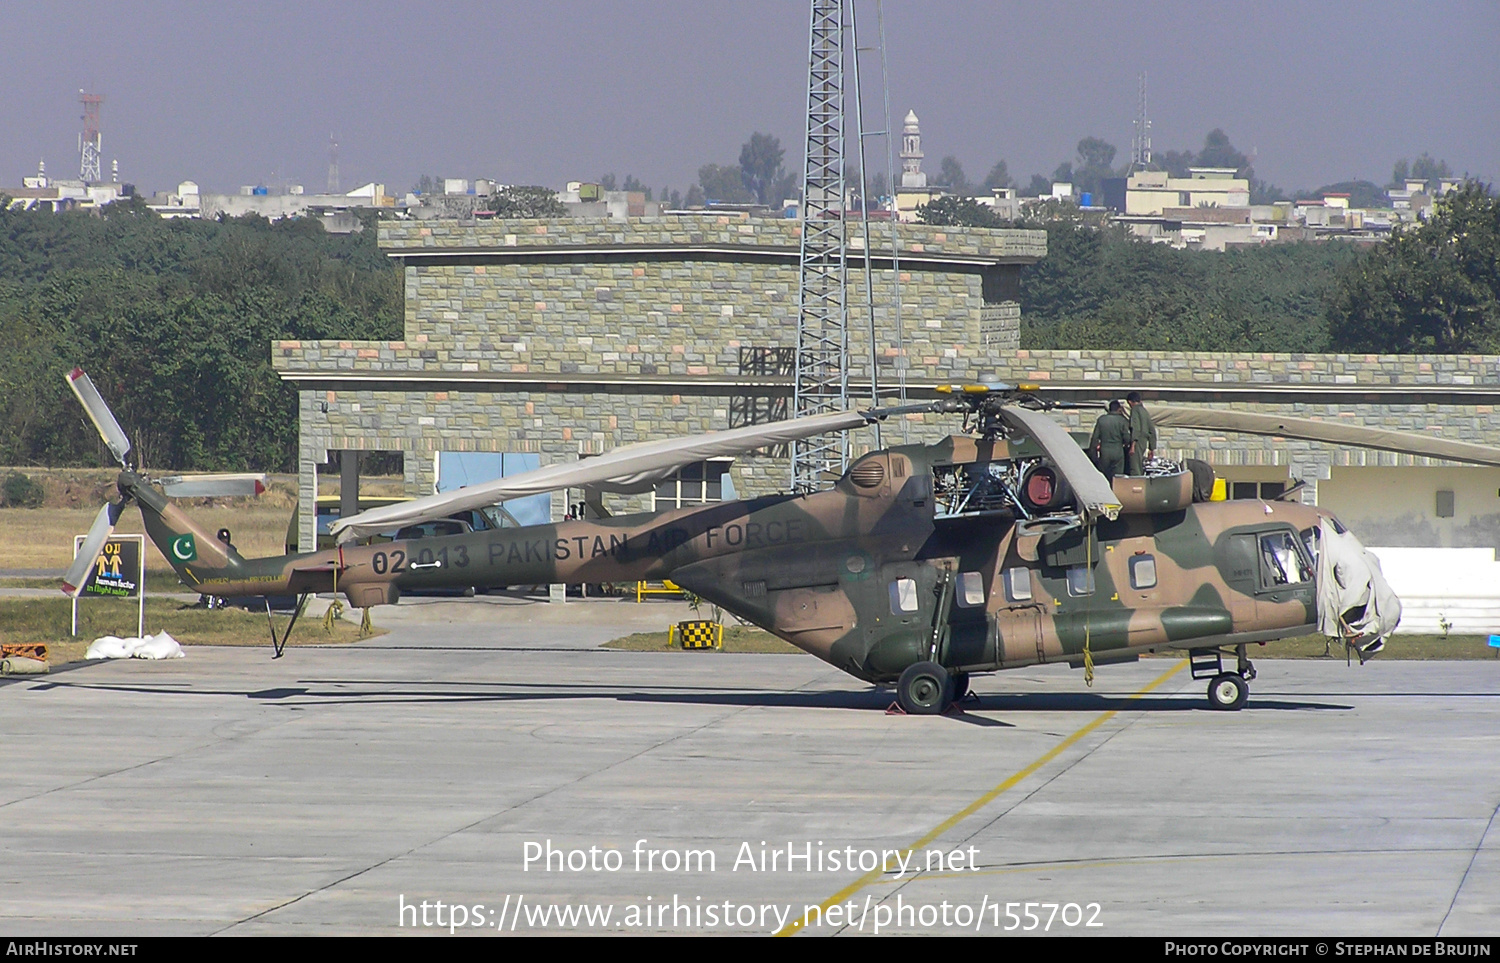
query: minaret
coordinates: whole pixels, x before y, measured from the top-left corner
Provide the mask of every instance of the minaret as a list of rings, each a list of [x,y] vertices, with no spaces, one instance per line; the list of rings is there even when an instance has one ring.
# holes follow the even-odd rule
[[[918,119],[913,110],[909,110],[904,120],[902,148],[900,155],[902,164],[901,187],[906,188],[923,188],[927,186],[927,176],[920,170],[924,155],[921,146],[921,138]]]

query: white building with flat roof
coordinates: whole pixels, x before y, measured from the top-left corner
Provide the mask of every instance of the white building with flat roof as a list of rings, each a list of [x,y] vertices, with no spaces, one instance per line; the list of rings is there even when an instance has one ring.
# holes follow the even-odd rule
[[[1128,178],[1126,188],[1126,215],[1160,216],[1166,208],[1233,207],[1249,207],[1249,180],[1237,177],[1234,168],[1190,168],[1190,177],[1177,179],[1164,171],[1138,171]]]

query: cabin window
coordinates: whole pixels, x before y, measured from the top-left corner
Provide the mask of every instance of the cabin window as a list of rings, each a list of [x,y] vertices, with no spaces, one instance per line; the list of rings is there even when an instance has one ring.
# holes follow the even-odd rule
[[[1067,572],[1067,581],[1069,594],[1076,597],[1091,595],[1095,592],[1095,583],[1093,569],[1086,565],[1068,567]]]
[[[1260,535],[1261,576],[1262,587],[1269,588],[1285,585],[1312,582],[1314,577],[1311,568],[1297,549],[1298,537],[1290,531],[1269,533]]]
[[[890,583],[891,612],[898,615],[918,612],[918,606],[917,586],[915,580],[908,578],[899,578]]]
[[[1016,567],[1006,570],[1004,577],[1005,588],[1007,599],[1011,602],[1026,602],[1033,599],[1030,568]]]
[[[1129,566],[1131,584],[1134,589],[1148,589],[1157,586],[1157,574],[1156,563],[1153,555],[1146,554],[1134,556],[1130,559]]]
[[[968,608],[982,607],[985,602],[985,593],[982,573],[977,571],[960,573],[956,600],[959,607]]]

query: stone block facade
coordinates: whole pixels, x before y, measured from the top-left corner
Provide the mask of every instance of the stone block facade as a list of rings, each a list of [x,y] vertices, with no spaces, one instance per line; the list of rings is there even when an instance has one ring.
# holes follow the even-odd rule
[[[545,463],[668,435],[720,429],[770,416],[790,393],[790,350],[795,347],[801,225],[795,221],[709,215],[608,222],[575,220],[383,222],[381,247],[403,266],[405,300],[404,339],[396,342],[277,342],[271,353],[282,378],[299,384],[302,505],[312,504],[318,466],[330,449],[405,451],[409,491],[431,491],[435,451],[445,450],[540,452]],[[1019,341],[1018,272],[1045,254],[1046,232],[899,225],[898,253],[893,258],[889,224],[873,227],[870,296],[858,237],[850,246],[848,289],[851,392],[870,397],[872,300],[879,385],[965,381],[984,376],[996,351],[1013,352]],[[784,489],[789,473],[782,462],[752,458],[737,460],[732,475],[741,493]],[[303,545],[312,542],[312,515],[303,513]]]
[[[1036,384],[1058,396],[1101,400],[1139,389],[1148,401],[1225,406],[1235,409],[1351,423],[1390,430],[1432,434],[1451,439],[1500,446],[1500,423],[1493,415],[1500,396],[1500,356],[1462,356],[1020,350],[993,369],[997,380]],[[1339,466],[1404,466],[1432,464],[1432,459],[1361,449],[1334,449],[1321,444],[1235,436],[1227,438],[1174,429],[1162,429],[1162,447],[1176,456],[1204,458],[1220,465],[1287,465],[1309,460]],[[1083,428],[1092,415],[1062,412],[1062,420]]]
[[[799,224],[712,215],[627,221],[385,222],[380,243],[405,271],[405,332],[401,342],[275,342],[271,355],[283,378],[300,386],[301,505],[313,505],[317,467],[332,449],[405,451],[408,492],[430,492],[436,451],[537,452],[548,464],[642,440],[721,429],[784,413],[792,387],[790,350],[796,342]],[[1044,232],[900,226],[900,253],[893,263],[887,245],[873,255],[878,380],[883,391],[903,382],[913,400],[934,397],[935,385],[988,380],[1037,383],[1058,399],[1098,401],[1140,389],[1149,403],[1211,404],[1423,433],[1499,446],[1500,357],[1252,354],[1121,351],[1038,351],[1019,348],[1018,272],[1046,253]],[[1232,475],[1307,481],[1309,499],[1337,468],[1426,466],[1429,459],[1270,438],[1208,435],[1163,429],[1162,448],[1169,456],[1206,458]],[[862,262],[855,244],[849,272],[851,392],[858,403],[870,393],[869,319]],[[735,461],[731,476],[740,495],[783,490],[791,478],[786,460],[749,456]],[[912,415],[883,426],[881,444],[929,441],[958,429],[957,419]],[[1058,418],[1072,430],[1088,432],[1094,412],[1061,409]],[[865,429],[849,439],[854,453],[876,445],[875,432]],[[610,502],[615,509],[646,508],[650,495]],[[303,512],[302,545],[313,544],[313,517]],[[900,274],[900,330],[890,281]]]

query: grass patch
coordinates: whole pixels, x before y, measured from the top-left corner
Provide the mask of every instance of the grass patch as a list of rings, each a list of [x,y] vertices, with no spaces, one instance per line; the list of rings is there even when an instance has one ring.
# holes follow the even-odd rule
[[[722,651],[733,653],[779,654],[804,654],[802,650],[755,626],[725,626]],[[642,652],[682,652],[680,645],[668,644],[668,631],[658,631],[633,634],[604,643],[602,648]]]
[[[114,485],[118,470],[106,469],[18,469],[42,484],[48,493],[42,508],[0,508],[0,569],[65,569],[72,563],[74,535],[86,533],[106,499],[118,500]],[[284,554],[286,535],[296,497],[296,475],[274,475],[269,490],[257,498],[175,498],[174,503],[208,532],[229,527],[235,547],[247,558]],[[401,494],[403,479],[377,476],[360,480],[362,495]],[[123,514],[115,530],[117,534],[144,534],[139,508],[132,504]],[[145,560],[148,573],[165,573],[177,585],[168,562],[148,539]],[[338,493],[337,477],[319,479],[322,493]],[[0,467],[0,479],[11,470]]]
[[[74,536],[88,531],[103,501],[86,508],[0,509],[0,567],[14,569],[65,569],[72,563]],[[212,505],[203,505],[204,499],[177,500],[191,518],[211,533],[222,527],[230,528],[236,548],[247,557],[285,554],[285,535],[291,515],[291,507],[262,504],[246,499],[214,499]],[[145,543],[147,574],[164,573],[176,584],[170,565],[148,538]],[[116,534],[145,534],[139,510],[133,503],[123,514],[115,530]]]
[[[1385,649],[1372,658],[1379,660],[1462,660],[1495,659],[1498,650],[1487,645],[1488,636],[1462,636],[1396,635],[1386,640]],[[1253,645],[1246,650],[1252,660],[1271,659],[1319,659],[1325,657],[1325,639],[1320,634],[1267,643],[1264,647]],[[1342,647],[1336,644],[1331,647],[1332,657],[1342,660],[1346,657]]]
[[[145,580],[148,599],[152,595],[168,594],[199,593],[185,585],[173,570],[158,571],[148,567]],[[18,588],[55,590],[62,594],[62,577],[45,577],[27,576],[19,577],[0,578],[0,588]]]
[[[103,635],[134,636],[137,630],[137,609],[135,601],[107,599],[85,599],[79,605],[79,636],[70,636],[70,601],[61,597],[57,599],[25,598],[0,598],[0,641],[11,643],[44,642],[49,645],[49,662],[58,663],[82,659],[88,644]],[[271,646],[265,615],[232,608],[208,610],[170,600],[146,598],[145,631],[151,635],[165,630],[183,645]],[[344,643],[358,641],[357,626],[339,620],[330,633],[324,630],[321,619],[300,618],[289,645]],[[285,629],[290,615],[274,614],[278,634]]]

